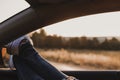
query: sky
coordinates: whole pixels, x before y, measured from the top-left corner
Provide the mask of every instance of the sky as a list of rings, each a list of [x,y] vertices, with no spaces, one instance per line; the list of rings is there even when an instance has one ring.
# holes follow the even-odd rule
[[[60,36],[71,37],[76,37],[85,36],[94,37],[98,36],[96,37],[107,36],[120,36],[120,12],[112,12],[110,13],[105,13],[93,15],[81,17],[76,18],[61,22],[48,26],[44,28],[47,33],[48,34],[52,34],[50,35],[56,34]],[[5,20],[15,14],[29,7],[28,3],[23,0],[0,0],[0,22],[4,21]]]

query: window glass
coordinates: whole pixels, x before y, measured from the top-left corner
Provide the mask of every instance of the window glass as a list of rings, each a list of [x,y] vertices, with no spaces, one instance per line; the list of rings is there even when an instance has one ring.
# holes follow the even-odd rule
[[[26,1],[25,3],[25,0],[0,0],[0,23],[12,16],[21,11],[29,7],[29,5]]]

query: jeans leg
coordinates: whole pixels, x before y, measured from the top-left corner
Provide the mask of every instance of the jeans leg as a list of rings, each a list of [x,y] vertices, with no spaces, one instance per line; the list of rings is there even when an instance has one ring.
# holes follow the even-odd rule
[[[13,59],[14,63],[17,73],[19,80],[45,80],[43,79],[36,73],[27,65],[26,64],[22,58],[23,57],[17,56],[13,56]]]
[[[59,71],[45,60],[40,56],[38,54],[35,49],[31,46],[28,47],[24,47],[21,52],[20,54],[22,54],[20,56],[24,58],[24,60],[26,63],[27,64],[37,73],[43,78],[46,80],[62,80],[62,79],[67,77],[68,76],[63,73]]]

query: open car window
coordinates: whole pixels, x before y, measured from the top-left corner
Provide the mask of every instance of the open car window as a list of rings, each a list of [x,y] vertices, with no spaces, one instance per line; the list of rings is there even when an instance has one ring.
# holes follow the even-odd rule
[[[119,49],[120,43],[120,38],[119,34],[120,30],[119,31],[120,22],[119,24],[120,16],[120,12],[114,12],[110,13],[106,13],[88,16],[75,18],[70,20],[65,21],[48,26],[42,29],[40,29],[32,33],[32,37],[34,44],[36,48],[41,54],[43,56],[47,59],[50,60],[51,63],[60,69],[65,70],[120,70],[120,47]]]

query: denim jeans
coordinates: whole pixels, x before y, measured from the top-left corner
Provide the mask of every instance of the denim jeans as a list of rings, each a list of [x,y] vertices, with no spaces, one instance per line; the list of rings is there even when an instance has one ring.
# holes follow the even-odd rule
[[[63,73],[59,71],[54,67],[50,64],[43,58],[39,55],[38,56],[38,52],[36,52],[36,51],[31,45],[27,44],[26,44],[20,49],[19,53],[20,52],[19,56],[13,56],[13,59],[14,65],[16,69],[18,76],[19,80],[62,80],[62,79],[67,77],[68,76]]]

